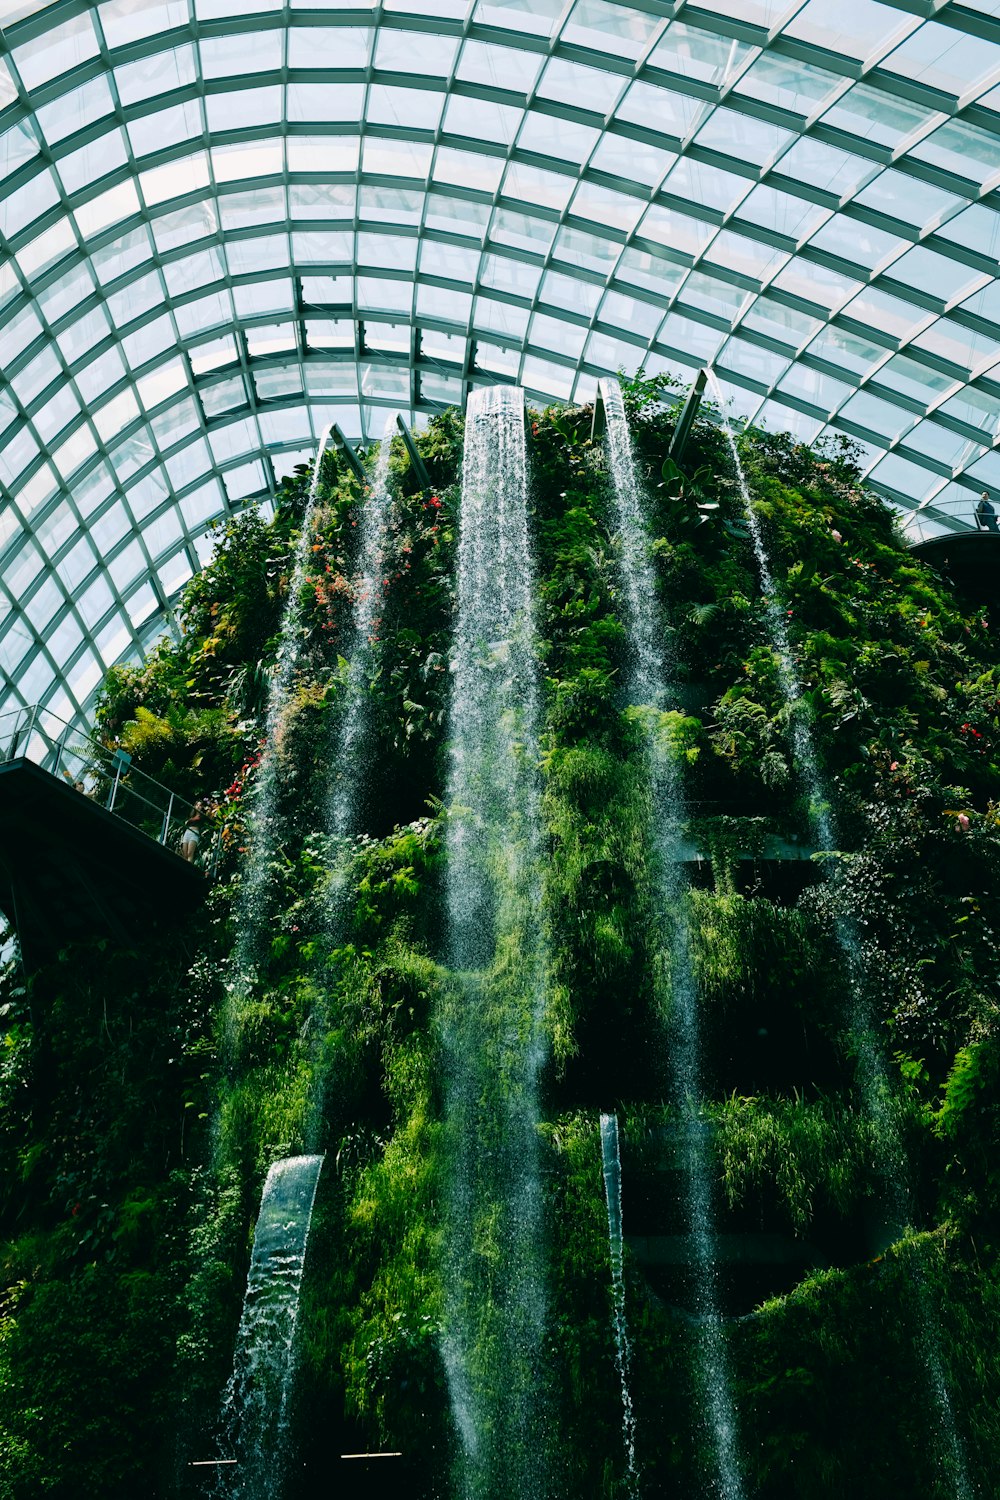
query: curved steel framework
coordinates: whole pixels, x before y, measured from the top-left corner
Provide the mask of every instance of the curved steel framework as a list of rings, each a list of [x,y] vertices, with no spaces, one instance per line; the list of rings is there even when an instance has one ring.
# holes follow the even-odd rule
[[[108,663],[142,653],[169,620],[169,605],[208,552],[207,523],[272,493],[280,475],[308,456],[331,419],[357,440],[381,431],[387,408],[415,421],[485,383],[514,378],[540,399],[589,399],[601,374],[638,366],[686,375],[712,361],[736,412],[807,438],[844,431],[864,444],[871,483],[909,512],[970,524],[977,493],[1000,488],[1000,213],[1000,0],[382,0],[303,5],[294,0],[0,1],[0,237],[0,550],[2,707],[41,701],[71,717],[86,705]]]

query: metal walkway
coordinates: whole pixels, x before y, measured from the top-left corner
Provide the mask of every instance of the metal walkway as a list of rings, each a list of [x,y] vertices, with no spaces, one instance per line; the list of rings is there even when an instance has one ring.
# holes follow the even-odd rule
[[[0,717],[0,909],[17,932],[25,968],[32,969],[75,940],[98,935],[126,944],[148,929],[151,920],[175,920],[194,909],[208,886],[203,871],[176,852],[192,805],[137,769],[124,751],[111,751],[46,709],[25,709]]]

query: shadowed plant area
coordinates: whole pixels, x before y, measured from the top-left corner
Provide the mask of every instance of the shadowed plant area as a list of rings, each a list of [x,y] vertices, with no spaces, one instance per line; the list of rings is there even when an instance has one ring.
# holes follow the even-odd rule
[[[284,482],[270,521],[251,511],[218,529],[214,556],[186,591],[176,639],[107,679],[97,717],[101,737],[201,808],[205,900],[193,918],[163,910],[129,943],[93,938],[28,971],[9,961],[0,997],[0,1500],[222,1496],[600,1500],[956,1499],[993,1492],[1000,1453],[1000,901],[1000,674],[995,623],[905,549],[883,504],[862,488],[850,443],[810,451],[783,434],[735,432],[746,496],[717,409],[705,402],[679,461],[667,456],[683,393],[641,375],[619,383],[634,487],[623,502],[601,406],[525,410],[511,391],[435,417],[414,439],[420,465],[393,433],[363,457],[365,484],[337,451]],[[261,1438],[254,1456],[233,1426],[241,1400]],[[267,1340],[282,1358],[253,1384]],[[254,933],[246,927],[252,861]]]

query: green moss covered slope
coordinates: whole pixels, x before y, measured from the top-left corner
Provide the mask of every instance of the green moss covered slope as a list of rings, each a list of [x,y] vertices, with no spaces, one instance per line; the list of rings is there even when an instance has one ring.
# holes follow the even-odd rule
[[[282,825],[267,883],[271,915],[254,991],[233,994],[231,965],[266,700],[309,484],[304,470],[283,486],[273,522],[246,514],[221,529],[214,558],[185,594],[179,643],[160,646],[143,667],[112,672],[100,706],[100,733],[160,780],[211,803],[213,884],[202,911],[184,926],[163,917],[133,948],[81,944],[29,977],[11,964],[0,1000],[0,1498],[196,1495],[191,1460],[209,1456],[238,1321],[260,1191],[269,1165],[318,1138],[325,1153],[303,1294],[293,1434],[299,1464],[288,1497],[332,1492],[342,1451],[401,1449],[407,1495],[449,1496],[455,1444],[441,1357],[442,1058],[434,1017],[449,1000],[441,911],[447,707],[463,421],[448,411],[417,439],[433,488],[422,489],[400,443],[391,463],[396,496],[375,632],[369,742],[357,772],[362,833],[353,843],[345,920],[333,941],[328,920],[331,854],[322,819],[332,742],[343,703],[361,490],[350,472],[325,459],[303,594],[303,649],[280,746]],[[680,470],[665,457],[677,411],[668,388],[639,380],[624,385],[644,480],[663,623],[684,679],[657,732],[680,764],[691,807],[690,919],[703,1030],[723,1286],[747,1496],[947,1499],[955,1490],[933,1442],[911,1293],[914,1266],[927,1288],[971,1478],[988,1495],[1000,1455],[1000,903],[1000,675],[995,627],[902,546],[884,506],[860,487],[849,446],[813,453],[785,437],[745,431],[738,442],[766,539],[842,847],[817,853],[737,487],[719,427],[699,419]],[[543,1137],[551,1288],[547,1367],[553,1500],[625,1495],[598,1112],[617,1110],[623,1141],[627,1296],[641,1494],[700,1493],[707,1440],[696,1400],[682,1273],[648,1247],[679,1244],[676,1142],[669,1113],[649,871],[643,727],[623,701],[628,655],[603,447],[592,439],[591,408],[532,412],[529,439],[543,690],[549,1044]],[[912,1230],[887,1243],[875,1170],[877,1125],[860,1110],[834,923],[855,923],[914,1187]]]

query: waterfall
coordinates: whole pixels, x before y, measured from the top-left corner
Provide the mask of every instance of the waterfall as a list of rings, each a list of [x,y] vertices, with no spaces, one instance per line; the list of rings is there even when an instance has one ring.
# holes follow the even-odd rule
[[[280,632],[276,666],[269,683],[265,725],[265,739],[250,816],[249,849],[240,904],[235,960],[236,975],[245,975],[256,958],[261,934],[268,920],[265,893],[273,857],[279,798],[278,754],[283,728],[283,721],[300,658],[302,639],[302,593],[309,557],[322,462],[332,433],[332,424],[322,433],[313,466],[310,487]]]
[[[679,770],[662,742],[659,717],[668,700],[662,628],[658,616],[655,573],[649,559],[649,537],[623,402],[617,380],[603,379],[601,385],[607,419],[607,449],[612,478],[626,621],[633,657],[629,681],[630,702],[644,711],[652,818],[651,838],[658,920],[668,961],[670,992],[670,1093],[679,1124],[685,1188],[685,1216],[689,1234],[697,1333],[697,1363],[716,1468],[716,1491],[722,1500],[742,1500],[736,1421],[724,1327],[718,1306],[711,1160],[700,1118],[702,1092],[700,1023],[691,956],[685,885],[678,847],[687,814]]]
[[[635,1415],[629,1386],[631,1353],[627,1329],[623,1267],[621,1170],[617,1115],[600,1114],[600,1125],[603,1171],[608,1217],[616,1359],[621,1388],[623,1415],[623,1434],[627,1463],[627,1494],[634,1500],[638,1493],[635,1453]]]
[[[363,773],[358,763],[369,729],[369,688],[372,675],[374,634],[378,627],[391,499],[388,473],[396,416],[388,416],[380,443],[373,483],[361,506],[357,579],[349,642],[343,654],[348,662],[344,687],[344,703],[339,717],[326,828],[337,843],[351,838],[356,830],[358,793],[363,783]]]
[[[268,1500],[280,1494],[288,1418],[288,1400],[294,1376],[294,1344],[300,1291],[313,1207],[323,1156],[315,1155],[288,1158],[271,1165],[263,1190],[231,1376],[224,1399],[223,1427],[237,1463],[231,1468],[220,1467],[215,1494],[245,1500]]]
[[[444,1323],[443,1352],[459,1446],[457,1481],[463,1500],[495,1500],[511,1495],[540,1500],[546,1491],[539,1387],[546,1302],[538,1128],[538,1078],[544,1055],[545,950],[538,917],[541,908],[537,672],[534,650],[533,573],[528,527],[523,391],[497,387],[474,392],[467,406],[458,551],[457,606],[450,703],[446,895],[449,959],[455,982],[441,1009],[439,1026],[445,1063]]]
[[[898,1240],[909,1223],[912,1205],[910,1171],[895,1104],[896,1096],[867,992],[865,955],[859,930],[853,921],[838,915],[834,920],[834,936],[845,967],[844,1010],[856,1058],[859,1092],[864,1110],[877,1126],[878,1144],[876,1164],[890,1216],[889,1231]],[[820,851],[834,851],[837,846],[836,826],[813,738],[810,713],[795,666],[787,617],[780,605],[761,527],[745,475],[732,427],[723,411],[723,395],[713,370],[708,370],[708,380],[716,400],[738,484],[762,590],[768,632],[777,663],[779,681],[789,723],[795,767],[807,794],[812,835]],[[958,1500],[970,1500],[971,1494],[963,1450],[944,1373],[937,1320],[921,1268],[914,1261],[912,1275],[918,1338],[932,1400],[938,1412],[951,1478]],[[837,873],[827,861],[824,878],[834,882]]]

